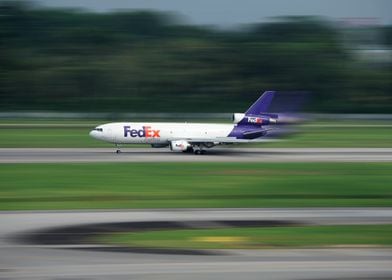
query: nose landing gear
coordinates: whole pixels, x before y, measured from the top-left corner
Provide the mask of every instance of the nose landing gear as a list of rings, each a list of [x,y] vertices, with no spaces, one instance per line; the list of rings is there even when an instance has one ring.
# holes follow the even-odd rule
[[[120,148],[118,144],[115,144],[116,148],[116,154],[120,154],[121,152]]]

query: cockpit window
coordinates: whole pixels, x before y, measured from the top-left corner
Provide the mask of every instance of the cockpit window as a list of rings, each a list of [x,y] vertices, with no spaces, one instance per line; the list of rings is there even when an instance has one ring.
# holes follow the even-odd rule
[[[103,129],[101,128],[97,128],[99,127],[93,129],[93,130],[101,132],[103,132]]]

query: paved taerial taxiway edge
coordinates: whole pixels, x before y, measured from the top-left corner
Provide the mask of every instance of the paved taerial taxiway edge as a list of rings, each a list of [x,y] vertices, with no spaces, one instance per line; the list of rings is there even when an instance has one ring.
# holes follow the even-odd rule
[[[176,255],[120,253],[86,250],[82,248],[70,250],[65,247],[14,243],[14,237],[21,233],[74,225],[83,225],[104,223],[163,221],[201,222],[217,220],[246,220],[275,221],[279,220],[326,224],[353,224],[392,223],[392,208],[311,208],[305,209],[181,209],[170,210],[166,209],[121,211],[70,211],[0,212],[0,279],[41,279],[45,280],[60,279],[100,279],[141,279],[145,280],[170,279],[265,279],[378,279],[392,279],[392,250],[387,248],[350,248],[271,250],[237,250],[224,255]]]
[[[107,148],[0,148],[0,163],[37,163],[72,162],[230,162],[340,162],[392,162],[392,148],[246,148],[219,147],[210,149],[205,155],[186,154],[179,152],[172,152],[167,148],[123,148],[120,154],[115,154],[115,149]]]
[[[256,250],[234,251],[224,255],[172,255],[133,253],[104,252],[66,247],[25,244],[15,243],[14,237],[18,234],[65,226],[107,223],[165,221],[200,222],[219,220],[246,220],[275,221],[279,220],[326,224],[353,224],[392,223],[392,208],[309,208],[303,209],[181,209],[170,210],[166,209],[121,211],[70,211],[0,212],[0,279],[30,279],[34,280],[73,279],[94,279],[98,280],[109,279],[119,280],[130,279],[156,280],[161,279],[251,279],[349,279],[390,279],[392,275],[392,250],[385,248],[350,248],[271,250]]]

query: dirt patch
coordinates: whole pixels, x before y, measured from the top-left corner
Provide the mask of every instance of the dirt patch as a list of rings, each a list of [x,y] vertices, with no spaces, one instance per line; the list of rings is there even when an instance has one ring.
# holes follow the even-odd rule
[[[211,224],[219,225],[219,228],[226,227],[258,227],[301,226],[305,224],[290,221],[264,220],[242,220],[218,221],[210,221],[202,223],[199,221],[191,222],[193,221],[163,221],[141,222],[105,223],[74,226],[55,228],[34,232],[27,233],[11,238],[16,242],[41,245],[75,245],[76,250],[78,245],[97,244],[91,240],[96,240],[95,237],[106,234],[129,232],[136,232],[164,230],[210,228]],[[149,248],[141,248],[114,246],[108,246],[103,243],[101,248],[98,243],[98,246],[90,247],[85,247],[81,246],[81,249],[86,250],[141,253],[167,254],[208,255],[223,254],[220,252],[205,250],[171,249]]]

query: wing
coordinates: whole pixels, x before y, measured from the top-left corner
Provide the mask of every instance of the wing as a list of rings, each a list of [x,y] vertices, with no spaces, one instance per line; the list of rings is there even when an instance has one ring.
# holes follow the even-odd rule
[[[189,138],[173,139],[169,139],[169,141],[178,140],[184,140],[192,144],[208,143],[212,143],[216,145],[223,144],[245,143],[257,143],[268,142],[272,142],[281,141],[278,139],[265,138],[247,139],[238,139],[234,137],[217,137],[213,138]]]

